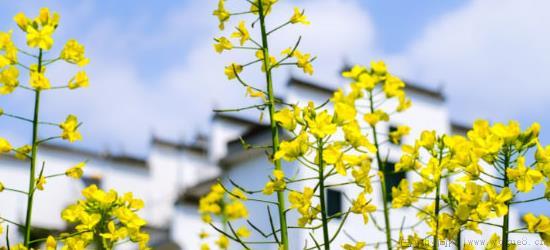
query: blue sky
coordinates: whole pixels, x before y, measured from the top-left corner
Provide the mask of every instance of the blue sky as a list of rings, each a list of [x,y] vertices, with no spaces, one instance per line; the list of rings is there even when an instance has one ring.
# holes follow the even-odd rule
[[[445,14],[453,11],[462,6],[466,5],[470,1],[452,0],[445,1],[431,0],[425,0],[420,3],[417,1],[399,1],[395,0],[385,1],[361,1],[362,7],[366,9],[378,31],[376,38],[375,36],[376,43],[379,49],[387,53],[399,53],[406,49],[408,44],[420,35],[424,31],[425,27],[435,20]]]
[[[293,5],[304,7],[312,22],[311,26],[282,32],[273,45],[282,48],[292,44],[298,33],[304,33],[303,48],[320,57],[314,64],[318,72],[313,78],[335,86],[339,83],[336,72],[345,61],[365,64],[372,60],[385,59],[392,71],[403,77],[432,88],[443,87],[448,98],[448,103],[453,119],[467,124],[478,118],[487,118],[494,121],[520,120],[525,127],[535,121],[541,122],[543,142],[550,143],[550,119],[545,108],[550,106],[548,71],[550,67],[550,17],[546,12],[550,7],[550,1],[538,0],[513,1],[509,0],[463,1],[455,0],[426,0],[421,2],[405,0],[364,1],[354,0],[281,0],[279,11],[274,12],[274,20],[287,19]],[[190,137],[207,124],[213,107],[233,107],[242,105],[243,90],[225,80],[222,67],[236,57],[215,54],[211,47],[212,37],[219,35],[216,20],[210,15],[217,1],[93,1],[47,0],[38,2],[20,1],[0,1],[0,30],[14,29],[18,40],[23,38],[10,18],[21,10],[35,16],[40,6],[47,6],[62,13],[61,25],[56,35],[57,52],[67,38],[75,38],[86,45],[91,62],[88,68],[91,78],[91,88],[75,91],[60,91],[44,97],[44,120],[60,121],[69,113],[76,113],[84,123],[82,130],[85,138],[80,147],[142,155],[146,152],[151,135],[155,134],[175,140]],[[24,92],[0,98],[0,106],[9,111],[29,115],[31,110],[30,96]],[[29,127],[20,123],[1,119],[0,126],[3,135],[25,134]],[[75,68],[51,67],[52,77],[63,82],[75,72]],[[10,138],[17,144],[25,142],[25,137]],[[282,85],[285,77],[278,77],[277,82]]]

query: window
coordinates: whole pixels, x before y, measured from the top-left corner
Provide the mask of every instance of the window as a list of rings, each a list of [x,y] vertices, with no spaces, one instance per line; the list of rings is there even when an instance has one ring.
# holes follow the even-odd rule
[[[99,188],[101,188],[101,177],[99,176],[83,176],[81,179],[81,180],[85,186],[86,187],[90,186],[90,185],[94,184]]]
[[[399,172],[395,173],[395,164],[391,162],[386,162],[384,174],[386,191],[386,195],[387,201],[391,202],[392,198],[392,187],[397,187],[401,181],[401,180],[406,179],[406,173],[404,172]]]
[[[326,197],[327,207],[327,214],[328,216],[332,216],[334,215],[342,212],[342,192],[337,190],[331,189],[327,189],[326,191],[327,199]],[[340,215],[336,218],[341,218],[341,213]]]

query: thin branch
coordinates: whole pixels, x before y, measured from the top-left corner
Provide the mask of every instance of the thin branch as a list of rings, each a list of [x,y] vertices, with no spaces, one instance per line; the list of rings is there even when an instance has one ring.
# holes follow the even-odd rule
[[[13,221],[0,216],[0,220],[4,221],[19,227],[22,228],[26,227],[25,226],[20,224]]]
[[[9,191],[20,193],[25,195],[29,195],[28,194],[27,192],[15,189],[4,187],[4,190]]]
[[[526,200],[516,201],[510,202],[510,204],[514,204],[525,203],[536,201],[544,199],[549,199],[547,198],[543,196],[544,197],[540,197]]]
[[[241,108],[227,109],[215,109],[212,111],[218,113],[227,112],[238,112],[251,109],[256,109],[261,110],[265,109],[266,106],[267,108],[267,104],[261,104],[257,105],[254,105]]]
[[[276,231],[273,223],[273,219],[270,211],[270,207],[268,206],[266,206],[267,208],[269,219],[270,225],[271,231],[272,229],[272,234],[274,237],[275,241],[279,244],[280,244],[280,242],[276,233]]]
[[[282,28],[291,23],[292,22],[288,21],[280,25],[268,32],[267,33],[268,36],[272,33]]]
[[[227,222],[228,225],[231,231],[237,240],[237,242],[243,246],[244,248],[248,250],[249,249],[247,245],[243,242],[235,231],[231,223],[229,222]]]

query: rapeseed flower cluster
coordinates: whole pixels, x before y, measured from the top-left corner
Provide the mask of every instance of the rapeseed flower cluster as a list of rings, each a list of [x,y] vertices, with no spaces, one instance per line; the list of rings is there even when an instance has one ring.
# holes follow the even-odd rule
[[[202,215],[203,222],[210,223],[212,222],[212,216],[222,217],[229,221],[246,218],[248,217],[248,212],[242,201],[247,199],[246,195],[239,189],[236,189],[232,192],[230,192],[230,197],[227,197],[225,188],[219,183],[212,186],[209,193],[200,199],[199,206],[199,211]]]
[[[213,15],[217,17],[222,33],[235,16],[252,15],[254,21],[239,20],[229,34],[215,37],[213,47],[218,54],[236,50],[251,51],[253,60],[249,62],[233,62],[224,67],[224,73],[229,80],[235,80],[245,88],[246,96],[255,99],[259,104],[241,108],[216,111],[225,112],[256,109],[261,112],[260,120],[268,113],[272,139],[270,145],[250,145],[242,138],[245,149],[265,149],[273,168],[261,190],[249,190],[231,181],[235,188],[231,191],[218,182],[200,202],[199,209],[205,221],[221,234],[214,242],[220,249],[227,249],[231,240],[246,249],[252,249],[255,244],[276,244],[280,249],[289,250],[288,229],[305,230],[316,248],[330,249],[330,244],[339,234],[349,215],[360,216],[365,225],[373,220],[376,227],[385,234],[385,244],[388,249],[438,249],[438,240],[455,240],[464,229],[480,233],[479,224],[489,224],[488,219],[503,218],[501,237],[493,235],[488,249],[514,249],[516,245],[508,244],[508,235],[512,232],[538,233],[548,245],[547,217],[530,215],[524,217],[528,227],[523,229],[509,229],[509,208],[515,204],[550,198],[550,146],[543,148],[538,139],[539,125],[535,124],[523,131],[517,122],[490,125],[487,121],[478,120],[466,136],[438,134],[434,131],[423,131],[413,144],[403,144],[400,159],[392,169],[385,154],[392,148],[409,141],[403,139],[414,131],[404,123],[386,133],[380,132],[396,116],[412,107],[411,99],[405,94],[406,83],[391,73],[383,61],[372,61],[369,66],[356,65],[344,71],[341,75],[351,82],[345,87],[339,88],[326,103],[286,103],[274,96],[273,72],[284,66],[292,66],[311,76],[314,72],[313,61],[317,58],[299,49],[301,36],[295,44],[278,53],[271,53],[269,39],[278,30],[293,24],[310,25],[309,20],[302,9],[295,7],[286,22],[267,30],[266,20],[279,0],[262,0],[246,1],[251,7],[247,10],[234,12],[227,9],[225,0],[219,0]],[[232,222],[248,216],[244,201],[265,203],[272,233],[265,233],[248,219],[248,224],[267,240],[260,243],[246,240],[249,234],[233,229]],[[390,211],[408,206],[418,211],[418,217],[429,229],[427,236],[417,232],[407,235],[399,228],[399,239],[394,239]],[[330,216],[327,211],[325,193],[328,188],[341,186],[359,188],[352,198],[346,196],[347,210]],[[251,66],[257,64],[265,79],[265,88],[251,85],[243,76]],[[518,200],[520,194],[530,192],[543,183],[547,186],[545,196],[530,200]],[[395,186],[389,186],[388,177],[397,173],[405,173],[420,177],[413,181],[403,180]],[[343,249],[363,249],[368,246],[363,240],[341,245]],[[291,175],[282,168],[282,161],[297,163],[296,174]],[[374,181],[379,183],[381,204],[376,204],[372,197]],[[329,229],[328,224],[338,218],[340,224],[336,233]],[[383,212],[384,223],[377,223],[372,213]],[[277,208],[279,223],[274,223],[270,207]],[[287,213],[296,213],[297,221],[286,221]],[[323,231],[321,240],[315,237],[317,229]],[[265,199],[261,196],[276,195],[276,199]],[[204,243],[200,249],[210,249],[210,244]],[[209,236],[201,232],[201,240]],[[259,33],[250,30],[259,27]],[[216,227],[218,221],[224,228]]]
[[[34,92],[34,114],[32,119],[9,113],[0,108],[0,116],[17,119],[32,124],[32,142],[15,148],[7,139],[0,137],[0,154],[11,154],[17,159],[30,162],[29,181],[29,189],[24,191],[6,187],[0,180],[0,193],[7,190],[27,195],[27,209],[24,224],[18,224],[6,219],[0,218],[1,222],[7,222],[19,227],[25,241],[7,248],[25,250],[38,243],[44,243],[46,250],[63,249],[85,249],[92,245],[99,249],[113,249],[115,245],[127,240],[136,243],[140,249],[148,249],[147,244],[150,237],[142,229],[146,222],[136,214],[144,205],[142,200],[134,198],[132,193],[127,193],[121,196],[114,190],[106,192],[93,185],[86,188],[82,191],[84,198],[63,210],[61,217],[69,223],[75,224],[75,232],[69,233],[65,232],[55,237],[51,235],[43,239],[31,239],[32,213],[32,204],[37,191],[47,191],[47,184],[50,179],[62,176],[78,179],[83,176],[86,160],[69,168],[63,173],[46,176],[43,169],[47,167],[46,161],[42,163],[42,169],[37,169],[37,154],[41,144],[57,139],[65,140],[72,143],[83,139],[78,129],[81,125],[76,115],[68,115],[64,122],[56,123],[42,121],[39,114],[41,94],[52,89],[76,89],[89,86],[89,79],[83,68],[90,62],[85,53],[85,47],[74,39],[68,40],[59,53],[51,58],[47,58],[54,45],[54,33],[59,26],[60,15],[45,8],[41,8],[37,17],[32,18],[20,12],[13,18],[17,25],[26,36],[26,43],[29,49],[35,49],[37,53],[32,53],[21,47],[17,47],[12,39],[13,31],[0,32],[0,94],[5,95],[13,93],[17,89]],[[63,61],[78,67],[78,72],[63,85],[54,87],[46,71],[54,62]],[[40,126],[54,126],[60,130],[59,135],[43,138],[38,138]],[[22,85],[19,79],[21,75],[20,70],[28,71],[28,85]],[[20,59],[21,55],[37,61],[26,66]],[[4,230],[0,225],[0,233]]]
[[[140,249],[148,249],[147,244],[149,240],[149,235],[143,231],[143,227],[147,223],[136,213],[145,206],[142,200],[134,198],[133,193],[127,193],[121,196],[115,190],[104,191],[100,189],[94,184],[81,191],[84,198],[69,206],[61,212],[63,220],[76,225],[74,233],[69,233],[61,234],[63,249],[83,249],[92,244],[96,244],[97,249],[112,249],[118,243],[128,240],[137,244]]]
[[[412,183],[412,190],[409,189],[409,183],[404,179],[398,188],[393,188],[393,207],[409,206],[419,209],[419,215],[431,229],[430,235],[437,239],[454,240],[462,230],[469,230],[480,234],[484,233],[479,229],[479,224],[487,224],[489,219],[502,218],[504,224],[496,226],[502,228],[502,236],[497,249],[513,249],[513,245],[508,244],[508,234],[515,229],[509,228],[509,210],[512,205],[550,198],[550,177],[544,156],[547,152],[540,144],[538,138],[540,126],[537,122],[524,130],[521,130],[519,123],[511,120],[508,124],[498,123],[492,125],[486,120],[477,120],[466,136],[454,135],[455,136],[436,135],[434,131],[424,131],[414,145],[403,145],[404,154],[396,167],[396,171],[412,171],[421,177],[420,181]],[[542,216],[538,218],[530,213],[523,218],[529,226],[527,231],[539,233],[546,244],[550,245],[548,238],[548,230],[536,227],[534,223],[541,222],[548,218]],[[530,200],[519,200],[520,194],[531,192],[537,185],[546,184],[545,196]],[[415,206],[419,198],[431,197],[434,201],[423,208]],[[440,192],[444,184],[443,180],[455,180],[446,184],[449,192],[445,194]],[[534,153],[528,160],[529,153],[535,149]],[[527,165],[527,161],[533,162]]]
[[[304,133],[293,141],[279,142],[278,125],[275,119],[285,119],[276,112],[276,103],[283,103],[274,97],[272,78],[273,70],[285,66],[294,66],[311,75],[314,71],[312,63],[315,59],[310,53],[304,53],[298,49],[300,38],[293,47],[283,50],[279,57],[269,51],[269,36],[288,25],[302,24],[306,26],[310,23],[304,11],[294,7],[294,12],[290,13],[287,21],[271,30],[267,30],[266,19],[279,0],[259,0],[247,1],[248,8],[242,11],[231,11],[226,8],[226,0],[219,0],[213,15],[217,17],[220,31],[224,31],[233,17],[251,15],[256,21],[250,23],[245,20],[240,20],[231,33],[214,38],[214,50],[218,53],[236,50],[245,50],[253,52],[254,61],[246,63],[229,63],[223,71],[229,80],[237,80],[245,89],[246,95],[263,103],[245,109],[255,108],[269,111],[269,121],[272,126],[273,139],[271,149],[276,149],[269,153],[274,166],[272,174],[262,190],[254,191],[246,190],[236,186],[234,190],[230,192],[221,184],[214,185],[209,193],[200,200],[199,210],[205,221],[216,228],[214,217],[223,223],[225,230],[216,230],[220,233],[220,238],[214,242],[221,249],[227,248],[230,240],[237,242],[246,249],[250,243],[245,239],[251,233],[243,233],[246,228],[234,230],[231,225],[231,221],[246,218],[248,214],[243,202],[246,195],[262,194],[266,196],[275,194],[277,198],[276,202],[253,198],[247,201],[265,203],[271,205],[276,205],[280,226],[278,233],[273,231],[272,235],[279,234],[275,241],[268,243],[280,245],[280,249],[288,250],[288,227],[286,223],[285,193],[288,189],[286,176],[281,166],[281,160],[293,160],[303,155],[310,149],[309,134]],[[255,64],[260,64],[260,69],[266,80],[266,89],[258,88],[248,83],[242,74]],[[302,193],[293,193],[296,199],[303,200],[304,225],[314,219],[314,210],[307,211],[307,197],[298,198]],[[255,32],[250,29],[255,27],[259,27],[260,38],[254,37]],[[327,113],[316,118],[312,117],[307,119],[323,119],[330,118]],[[326,133],[326,129],[321,126],[317,128],[317,133]],[[204,243],[200,249],[209,249],[209,245]],[[309,122],[322,125],[322,120]],[[295,112],[302,112],[296,108]]]
[[[220,220],[224,223],[231,225],[231,222],[248,218],[248,211],[244,203],[248,199],[246,194],[240,188],[235,188],[231,191],[229,191],[220,183],[213,185],[209,193],[200,199],[199,204],[199,211],[201,214],[203,221],[215,227],[213,223],[217,223],[214,219]],[[242,240],[248,238],[251,234],[248,228],[243,226],[234,231],[232,227],[233,236],[221,234],[215,243],[220,249],[227,249],[230,243],[229,239],[237,239]],[[203,241],[211,236],[203,231],[199,236]],[[201,246],[201,249],[210,249],[209,244],[205,243]]]

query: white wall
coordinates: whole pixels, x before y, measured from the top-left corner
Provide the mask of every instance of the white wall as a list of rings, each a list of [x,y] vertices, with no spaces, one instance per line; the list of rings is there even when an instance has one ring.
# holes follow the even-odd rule
[[[171,222],[172,229],[171,232],[171,236],[179,246],[186,250],[199,249],[202,243],[208,243],[209,245],[213,245],[215,240],[217,240],[218,234],[213,228],[201,221],[198,211],[198,207],[196,205],[188,204],[183,204],[176,207],[176,212]],[[203,230],[211,236],[203,240],[199,239],[199,233]]]

